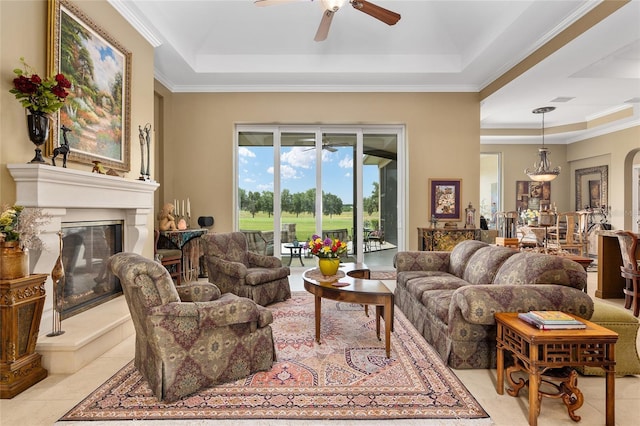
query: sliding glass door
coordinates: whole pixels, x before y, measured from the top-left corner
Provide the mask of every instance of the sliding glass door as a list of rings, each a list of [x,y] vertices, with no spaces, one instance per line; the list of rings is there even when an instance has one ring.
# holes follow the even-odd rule
[[[302,244],[314,234],[325,234],[347,240],[352,261],[367,261],[367,257],[378,251],[395,249],[403,243],[400,229],[403,222],[398,216],[401,195],[398,168],[398,153],[403,132],[401,128],[390,129],[341,127],[327,128],[308,126],[237,126],[237,229],[245,231],[259,231],[272,246],[274,254],[283,256],[286,263],[291,253],[290,245]],[[392,252],[386,252],[387,257],[392,257]]]

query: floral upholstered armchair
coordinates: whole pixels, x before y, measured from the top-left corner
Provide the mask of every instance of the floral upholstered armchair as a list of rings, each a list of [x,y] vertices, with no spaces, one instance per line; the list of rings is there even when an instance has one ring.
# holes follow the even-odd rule
[[[209,282],[214,283],[222,293],[230,292],[242,297],[248,298],[263,306],[272,303],[288,299],[291,295],[288,277],[290,273],[290,268],[282,266],[281,260],[273,256],[262,255],[248,251],[246,236],[241,232],[232,232],[230,233],[216,233],[206,234],[201,237],[208,273]]]
[[[111,271],[120,279],[136,332],[135,365],[159,400],[170,402],[208,387],[245,377],[255,372],[271,369],[275,356],[271,325],[273,318],[270,311],[248,299],[229,294],[222,295],[217,287],[209,283],[186,284],[176,288],[167,270],[159,263],[132,253],[118,253],[110,258],[108,264]]]

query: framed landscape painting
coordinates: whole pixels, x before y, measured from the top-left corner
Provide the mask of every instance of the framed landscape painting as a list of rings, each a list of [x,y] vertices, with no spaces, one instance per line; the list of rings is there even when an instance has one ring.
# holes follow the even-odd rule
[[[443,221],[457,221],[461,220],[461,179],[429,179],[431,207],[431,216]]]
[[[49,54],[50,74],[63,73],[72,84],[69,96],[54,122],[51,139],[47,146],[48,156],[64,139],[60,128],[64,126],[71,131],[65,132],[70,147],[69,160],[89,164],[98,160],[106,167],[122,171],[130,171],[130,101],[131,53],[83,13],[77,6],[66,0],[49,0]]]

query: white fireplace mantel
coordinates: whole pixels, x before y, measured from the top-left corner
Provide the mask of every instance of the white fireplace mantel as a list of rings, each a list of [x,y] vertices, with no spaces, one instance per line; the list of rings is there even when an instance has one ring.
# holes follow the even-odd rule
[[[130,180],[119,177],[39,164],[11,164],[6,165],[16,184],[16,204],[28,207],[42,208],[43,212],[51,216],[51,222],[43,230],[41,237],[46,247],[58,249],[57,233],[61,228],[62,222],[104,220],[123,220],[125,228],[124,251],[133,252],[141,254],[148,235],[148,216],[153,210],[153,195],[159,184],[153,182]],[[59,253],[55,252],[49,263],[45,252],[41,256],[44,263],[38,262],[32,273],[49,273]]]
[[[50,274],[59,255],[59,239],[58,235],[63,223],[87,221],[118,220],[124,223],[123,251],[141,254],[149,235],[149,217],[153,212],[155,190],[160,186],[154,182],[127,179],[120,177],[40,164],[8,164],[7,167],[16,184],[16,205],[27,207],[39,208],[51,219],[42,227],[40,237],[44,244],[42,251],[31,255],[31,272]],[[42,318],[41,335],[48,332],[46,324],[51,322],[53,310],[53,285],[49,277],[45,285],[47,297]],[[83,316],[86,312],[77,316]]]

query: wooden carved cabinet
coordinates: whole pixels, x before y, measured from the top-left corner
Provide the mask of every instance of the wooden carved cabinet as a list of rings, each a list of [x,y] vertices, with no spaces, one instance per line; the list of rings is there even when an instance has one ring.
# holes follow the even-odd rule
[[[47,371],[41,366],[41,355],[35,352],[36,345],[45,299],[45,281],[48,274],[35,274],[21,278],[10,280],[0,280],[0,322],[1,326],[0,355],[0,398],[11,398],[48,376]]]
[[[418,228],[418,249],[422,251],[450,251],[460,242],[466,240],[481,240],[481,234],[480,229],[466,229],[422,228]]]

